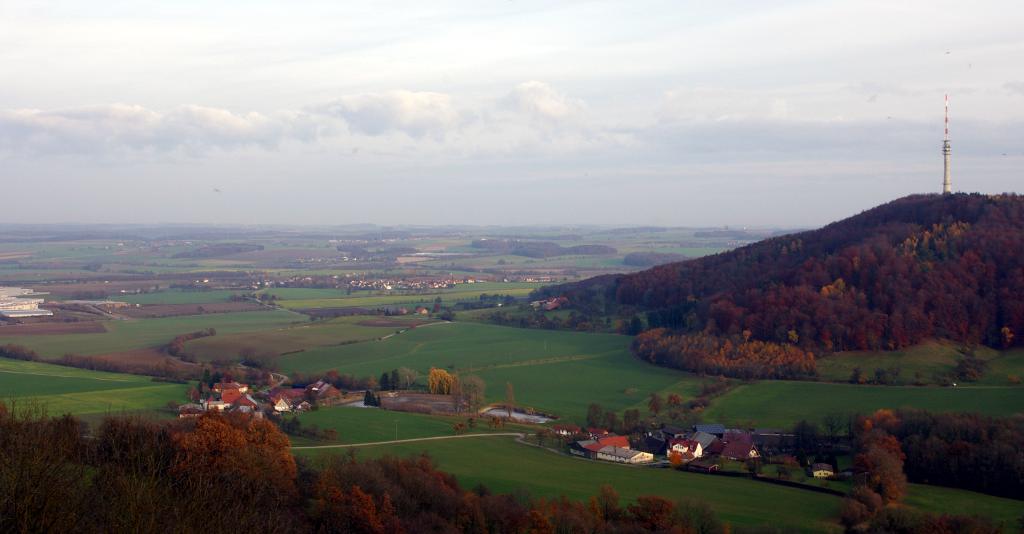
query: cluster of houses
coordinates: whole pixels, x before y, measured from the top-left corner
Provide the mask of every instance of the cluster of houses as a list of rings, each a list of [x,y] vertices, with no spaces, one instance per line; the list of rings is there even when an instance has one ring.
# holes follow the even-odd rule
[[[179,418],[196,417],[207,412],[232,412],[249,414],[261,418],[267,413],[276,413],[299,412],[311,409],[315,405],[330,405],[342,400],[342,392],[327,382],[320,380],[303,388],[293,387],[279,387],[259,392],[253,392],[248,385],[235,382],[223,382],[214,384],[207,397],[198,402],[181,405],[178,410]]]
[[[654,460],[653,454],[646,452],[632,449],[631,445],[627,437],[612,434],[602,429],[588,429],[589,439],[576,441],[571,444],[569,450],[571,454],[592,459],[621,463],[634,464],[648,463]],[[562,433],[565,429],[556,429],[556,432]]]
[[[235,382],[221,382],[213,385],[207,397],[202,399],[197,403],[192,403],[181,405],[178,410],[179,418],[196,417],[206,412],[233,412],[251,414],[259,418],[263,416],[260,404],[254,397],[248,385]]]
[[[342,399],[342,392],[323,379],[308,385],[304,388],[286,387],[273,388],[267,395],[272,404],[274,412],[278,413],[295,412],[310,410],[314,402],[319,405],[330,405],[336,403]]]
[[[630,464],[641,464],[654,462],[656,457],[666,458],[671,464],[685,467],[690,470],[710,473],[720,470],[720,463],[722,459],[743,462],[760,459],[763,454],[777,452],[792,435],[781,430],[769,429],[756,429],[752,431],[726,428],[720,424],[697,424],[687,428],[666,425],[659,430],[648,433],[640,443],[631,443],[628,437],[616,435],[600,428],[582,428],[569,424],[553,425],[552,430],[560,436],[573,439],[569,446],[570,454],[591,459]],[[830,478],[836,473],[830,464],[814,463],[808,471],[816,478]]]

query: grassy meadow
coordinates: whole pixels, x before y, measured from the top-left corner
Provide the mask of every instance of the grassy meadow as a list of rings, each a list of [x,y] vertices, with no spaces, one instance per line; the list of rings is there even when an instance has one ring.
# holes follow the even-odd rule
[[[51,415],[67,413],[76,414],[94,414],[161,409],[169,401],[183,401],[187,385],[156,382],[147,377],[132,375],[91,371],[36,362],[0,359],[0,401],[14,401],[20,404],[44,406]]]
[[[277,328],[306,319],[301,315],[282,310],[248,312],[109,321],[103,323],[107,331],[102,333],[14,336],[0,337],[0,344],[13,343],[26,346],[36,351],[44,358],[58,358],[68,353],[84,355],[96,355],[159,346],[168,342],[175,336],[211,327],[216,329],[218,335],[242,332],[251,332]]]
[[[937,412],[974,412],[995,416],[1007,416],[1024,411],[1024,386],[966,386],[950,387],[880,386],[792,381],[761,381],[755,383],[740,385],[714,400],[702,415],[704,421],[716,421],[731,425],[753,427],[790,427],[799,420],[821,421],[828,414],[870,413],[881,408],[893,409],[911,407]]]
[[[320,429],[333,429],[337,431],[337,440],[331,443],[350,444],[454,435],[453,424],[467,422],[468,416],[464,417],[430,415],[365,408],[340,406],[323,408],[297,415],[304,428],[315,425]],[[478,419],[475,428],[466,430],[471,433],[502,432],[533,432],[536,428],[522,425],[510,424],[498,429],[489,429],[484,419]],[[322,441],[315,442],[292,438],[294,445],[324,445]]]
[[[847,381],[858,366],[868,378],[873,376],[875,369],[899,368],[898,384],[932,384],[943,383],[935,377],[951,374],[962,357],[960,344],[944,341],[931,341],[896,351],[850,351],[821,357],[816,361],[819,374],[824,380]],[[987,363],[986,375],[977,383],[988,385],[1009,385],[1011,374],[1024,378],[1024,349],[1001,351],[982,346],[974,349],[975,356]]]
[[[275,355],[302,351],[307,349],[330,346],[369,340],[385,336],[408,326],[402,326],[403,321],[412,325],[411,321],[395,320],[392,326],[369,326],[358,323],[367,322],[370,318],[357,316],[334,319],[312,323],[301,323],[249,332],[221,334],[190,341],[186,344],[186,350],[200,361],[209,361],[235,359],[242,350],[250,350],[257,354],[268,354]]]

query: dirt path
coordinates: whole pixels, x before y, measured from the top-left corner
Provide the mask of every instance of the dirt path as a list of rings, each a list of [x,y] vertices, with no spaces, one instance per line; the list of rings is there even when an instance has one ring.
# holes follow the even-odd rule
[[[447,436],[440,436],[383,441],[348,444],[325,445],[309,446],[293,446],[292,449],[319,449],[348,448],[364,446],[370,446],[418,442],[481,437],[500,436],[506,437],[511,436],[523,439],[526,434],[515,432],[507,432],[505,433],[483,433],[467,434]]]

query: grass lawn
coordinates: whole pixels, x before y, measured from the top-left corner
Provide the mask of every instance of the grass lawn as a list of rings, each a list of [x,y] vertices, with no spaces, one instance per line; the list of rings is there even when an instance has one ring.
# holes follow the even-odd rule
[[[23,345],[35,350],[44,358],[58,358],[67,353],[93,355],[159,346],[168,342],[175,336],[211,327],[217,330],[218,335],[262,330],[280,327],[304,319],[301,315],[282,310],[246,312],[131,320],[109,321],[103,322],[108,332],[102,333],[0,337],[0,344],[11,343]]]
[[[1004,523],[1006,532],[1012,532],[1017,525],[1016,521],[1024,514],[1024,502],[1016,500],[992,496],[965,490],[920,484],[908,484],[908,490],[903,502],[907,505],[936,514],[949,513],[953,514],[976,515]]]
[[[396,320],[396,326],[368,326],[357,324],[373,318],[361,317],[346,317],[312,323],[302,323],[251,332],[218,335],[190,341],[186,345],[187,351],[195,355],[201,361],[210,361],[236,359],[241,350],[250,349],[257,354],[280,354],[300,351],[316,347],[322,347],[375,339],[393,333],[404,326],[397,324],[404,321]]]
[[[321,429],[336,429],[338,436],[336,443],[346,444],[454,435],[453,425],[460,422],[465,424],[468,417],[441,416],[382,410],[374,408],[364,408],[337,406],[303,413],[298,416],[304,428],[314,424]],[[489,429],[485,420],[478,418],[475,428],[466,430],[470,433],[493,432],[536,432],[536,427],[511,424],[495,430]],[[322,445],[326,442],[301,442],[292,437],[293,445]]]
[[[67,413],[81,414],[160,409],[170,400],[183,401],[187,385],[156,382],[147,377],[132,375],[91,371],[36,362],[0,359],[0,401],[14,400],[20,403],[43,404],[51,415]]]
[[[133,295],[119,295],[110,298],[114,300],[135,304],[199,304],[229,301],[231,296],[241,294],[241,291],[223,290],[199,291],[185,291],[172,289],[158,292]]]
[[[987,368],[983,377],[978,383],[984,385],[1016,385],[1019,387],[1024,387],[1019,384],[1012,384],[1010,378],[1012,375],[1024,381],[1024,350],[1019,348],[999,353],[997,356],[987,360]]]
[[[934,379],[938,375],[952,372],[961,358],[960,350],[962,345],[947,341],[928,341],[915,346],[896,351],[850,351],[818,358],[817,367],[820,376],[827,380],[847,381],[857,366],[870,378],[876,368],[887,369],[895,367],[900,370],[897,384],[913,384],[917,382],[932,384],[940,383]],[[1024,368],[1024,351],[1017,350],[1004,353],[985,347],[979,347],[974,351],[977,357],[990,362],[1002,359],[1004,355],[1017,355],[1017,372]],[[997,372],[995,378],[1000,380],[999,384],[1006,384],[1006,372]]]
[[[1024,411],[1024,387],[978,386],[943,387],[877,386],[791,381],[762,381],[739,386],[713,401],[701,417],[706,421],[718,421],[726,424],[747,427],[789,427],[801,419],[820,422],[826,414],[869,413],[881,408],[899,408],[912,407],[938,412],[975,412],[996,416],[1007,416]]]
[[[625,501],[635,500],[638,496],[653,494],[672,499],[692,498],[707,501],[725,521],[747,525],[771,524],[790,530],[813,532],[841,531],[836,521],[840,501],[837,497],[747,480],[679,472],[666,469],[639,468],[582,460],[519,444],[506,437],[481,437],[430,442],[360,447],[358,453],[365,456],[393,455],[407,456],[427,450],[442,470],[455,474],[463,487],[469,489],[481,483],[496,492],[509,492],[522,488],[535,496],[556,497],[561,495],[584,501],[597,493],[602,484],[611,484]],[[329,449],[317,451],[300,450],[295,453],[313,456],[333,453]]]
[[[487,399],[494,401],[504,400],[506,382],[512,382],[517,403],[577,421],[582,421],[589,403],[598,402],[608,409],[618,411],[643,402],[651,392],[671,390],[692,394],[699,389],[700,380],[689,374],[644,363],[634,358],[627,349],[631,338],[616,335],[521,329],[484,324],[455,322],[417,328],[385,340],[314,349],[281,357],[280,364],[284,371],[316,372],[331,369],[357,376],[378,376],[384,371],[399,367],[414,368],[424,375],[432,367],[454,369],[461,373],[478,375],[487,383]]]

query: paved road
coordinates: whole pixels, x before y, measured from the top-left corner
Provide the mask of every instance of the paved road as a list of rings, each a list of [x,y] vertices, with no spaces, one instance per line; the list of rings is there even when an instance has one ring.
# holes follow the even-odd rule
[[[322,445],[314,446],[295,446],[291,449],[320,449],[343,448],[392,444],[410,443],[417,442],[468,438],[498,436],[513,436],[521,439],[525,437],[524,433],[512,432],[506,433],[480,433],[445,436],[440,436],[384,441],[359,443],[351,444]]]

